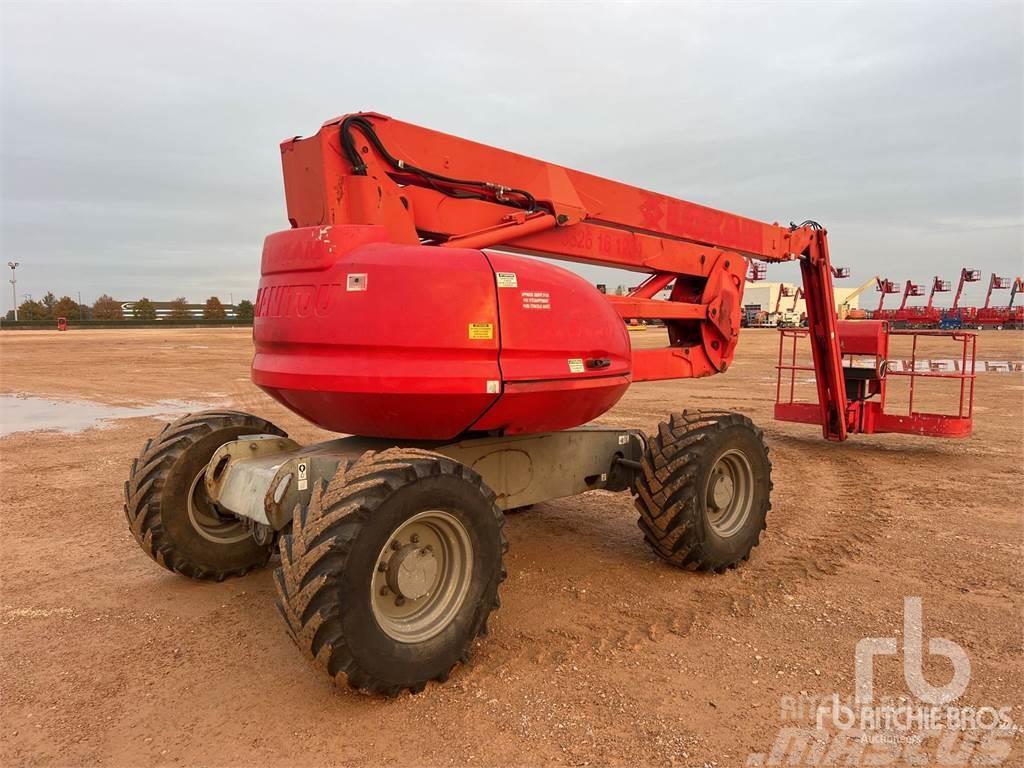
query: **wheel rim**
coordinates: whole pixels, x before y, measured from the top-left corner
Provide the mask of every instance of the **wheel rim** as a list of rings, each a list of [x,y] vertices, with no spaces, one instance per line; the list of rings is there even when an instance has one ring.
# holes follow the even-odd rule
[[[732,448],[718,457],[709,474],[706,490],[707,519],[711,527],[717,535],[723,538],[731,537],[743,528],[753,506],[753,497],[754,485],[752,468],[746,456],[738,450]]]
[[[250,536],[249,532],[241,522],[236,519],[231,520],[221,517],[207,495],[204,480],[206,471],[204,467],[192,482],[188,495],[188,516],[193,527],[200,536],[209,541],[219,544],[233,544],[244,540]]]
[[[380,552],[370,585],[373,614],[382,631],[393,639],[405,643],[422,642],[438,634],[448,626],[462,607],[471,582],[473,567],[473,545],[467,530],[455,516],[442,510],[429,510],[414,515],[393,532]]]

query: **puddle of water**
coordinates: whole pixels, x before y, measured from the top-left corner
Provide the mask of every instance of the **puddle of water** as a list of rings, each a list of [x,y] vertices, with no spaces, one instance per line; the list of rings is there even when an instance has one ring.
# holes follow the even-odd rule
[[[209,407],[208,405],[186,401],[164,400],[150,406],[116,406],[85,400],[65,400],[17,395],[0,395],[0,436],[23,432],[42,431],[57,431],[67,433],[79,432],[92,427],[108,427],[112,421],[143,416],[170,417]]]

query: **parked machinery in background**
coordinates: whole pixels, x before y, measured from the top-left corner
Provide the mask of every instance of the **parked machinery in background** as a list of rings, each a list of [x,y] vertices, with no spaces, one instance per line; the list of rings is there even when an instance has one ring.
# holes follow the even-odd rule
[[[1015,305],[1015,300],[1018,294],[1024,291],[1024,278],[1017,276],[1011,289],[1010,296],[1007,308],[1006,319],[1003,327],[1009,329],[1024,330],[1024,304],[1020,305]]]
[[[900,292],[898,286],[892,281],[888,279],[876,278],[876,288],[880,295],[878,306],[871,314],[871,319],[880,320],[890,320],[894,310],[884,310],[884,304],[886,296],[896,294]]]
[[[917,324],[912,324],[911,327],[920,328],[938,328],[941,321],[942,312],[939,308],[934,306],[934,298],[936,293],[942,293],[951,291],[951,282],[942,280],[940,276],[934,276],[931,288],[929,292],[928,300],[921,317]]]
[[[867,319],[869,314],[866,310],[851,307],[853,300],[860,296],[865,290],[879,282],[879,277],[876,275],[850,293],[840,305],[838,309],[838,318],[841,320],[852,319]]]
[[[907,328],[913,325],[922,308],[916,307],[907,307],[908,298],[913,297],[925,296],[925,289],[923,285],[914,283],[910,280],[907,280],[904,289],[900,306],[894,311],[889,319],[893,328]]]
[[[791,324],[791,317],[793,313],[791,309],[788,313],[783,313],[781,305],[782,299],[796,296],[799,292],[802,296],[802,292],[798,287],[790,286],[781,282],[776,298],[775,308],[770,320],[771,327],[784,327]]]
[[[968,268],[962,268],[957,290],[955,294],[953,303],[949,309],[942,313],[940,321],[940,328],[944,330],[953,330],[972,326],[976,315],[976,309],[972,307],[960,307],[960,302],[964,285],[971,282],[978,282],[982,276],[980,270]]]
[[[1009,318],[1008,306],[991,306],[992,293],[996,290],[1003,290],[1011,288],[1011,282],[1009,278],[1001,277],[992,272],[984,304],[976,313],[974,323],[978,329],[1002,329]]]

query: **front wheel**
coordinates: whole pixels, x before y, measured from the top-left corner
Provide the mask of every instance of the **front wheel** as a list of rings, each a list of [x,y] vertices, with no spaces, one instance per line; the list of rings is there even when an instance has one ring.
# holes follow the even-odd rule
[[[267,563],[273,547],[258,544],[239,518],[223,514],[208,497],[204,481],[207,465],[218,448],[245,435],[268,434],[284,437],[285,433],[269,422],[247,413],[222,410],[189,414],[165,426],[157,437],[148,441],[137,459],[133,460],[129,478],[124,487],[125,501],[124,510],[131,532],[144,551],[156,562],[167,569],[197,580],[221,580],[230,576],[238,576]]]
[[[317,661],[332,678],[346,677],[350,686],[393,696],[406,689],[419,693],[430,680],[444,681],[455,663],[467,660],[472,642],[485,631],[488,616],[498,604],[497,589],[505,574],[501,560],[506,547],[502,530],[504,519],[493,494],[475,471],[442,455],[422,450],[396,448],[367,453],[348,466],[342,466],[330,483],[314,490],[308,506],[297,508],[290,533],[280,539],[281,566],[275,573],[278,608],[294,641],[307,656]]]
[[[635,505],[640,514],[639,526],[655,552],[667,562],[680,567],[721,572],[748,558],[752,549],[758,544],[770,509],[771,465],[762,432],[746,417],[736,413],[712,411],[684,411],[659,425],[658,433],[649,439],[633,489]]]

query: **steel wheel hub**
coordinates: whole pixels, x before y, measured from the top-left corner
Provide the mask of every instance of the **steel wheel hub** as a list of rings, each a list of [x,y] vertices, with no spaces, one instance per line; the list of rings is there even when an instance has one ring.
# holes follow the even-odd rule
[[[754,491],[754,480],[751,466],[744,453],[732,448],[719,456],[712,468],[708,478],[705,497],[709,524],[718,536],[725,538],[735,535],[744,525],[753,507]]]
[[[376,568],[371,579],[371,605],[375,619],[383,632],[399,642],[410,643],[422,642],[440,633],[457,615],[463,604],[471,582],[473,566],[473,545],[467,530],[455,516],[442,510],[429,510],[414,515],[395,530],[379,554]]]
[[[389,561],[386,573],[388,586],[392,592],[407,599],[416,600],[426,596],[435,582],[439,566],[431,546],[420,547],[410,544],[398,551]]]
[[[227,519],[221,516],[206,492],[205,478],[206,468],[204,467],[192,482],[188,495],[188,517],[195,531],[204,539],[219,544],[233,544],[249,538],[250,534],[242,522],[236,519]]]

